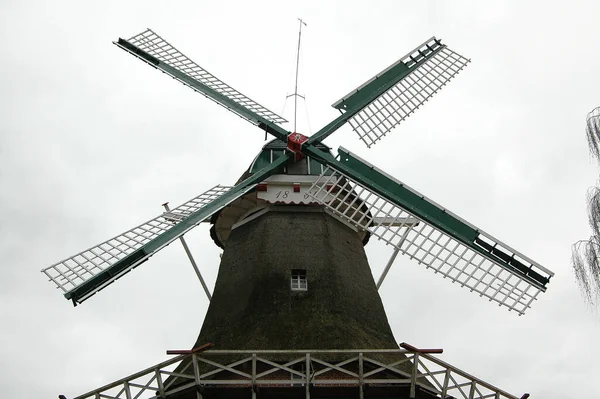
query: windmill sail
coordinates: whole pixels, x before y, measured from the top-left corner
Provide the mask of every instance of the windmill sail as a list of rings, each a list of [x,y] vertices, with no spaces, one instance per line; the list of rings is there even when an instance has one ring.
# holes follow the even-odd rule
[[[64,292],[66,298],[80,303],[98,291],[145,261],[156,252],[210,216],[221,208],[245,193],[254,186],[239,192],[234,196],[223,196],[232,188],[218,185],[181,205],[119,235],[42,270],[55,285]],[[141,249],[149,244],[154,242],[166,233],[170,233],[151,249]],[[179,225],[185,220],[184,227],[176,230],[175,226]]]
[[[198,65],[150,29],[149,29],[126,40],[121,38],[114,44],[151,65],[176,79],[254,124],[263,123],[267,124],[288,122],[284,118],[269,110],[231,87]]]
[[[439,40],[432,37],[396,62],[336,102],[332,106],[347,115],[349,123],[360,138],[369,148],[400,123],[414,112],[466,66],[470,60],[451,50]]]
[[[322,191],[326,191],[330,199],[328,203],[320,202],[331,211],[361,229],[367,230],[380,239],[393,246],[401,253],[452,280],[487,298],[522,314],[529,308],[539,293],[546,290],[546,285],[553,273],[530,259],[455,215],[341,147],[339,151],[340,160],[326,160],[329,166],[309,190],[314,199],[323,198]],[[382,218],[396,220],[395,226],[381,222]],[[339,183],[332,188],[332,179],[338,179]],[[418,219],[418,224],[402,221]]]
[[[178,207],[124,233],[42,270],[42,272],[64,292],[64,296],[76,303],[81,303],[123,275],[147,260],[155,253],[174,241],[221,209],[251,190],[262,180],[272,174],[289,159],[290,154],[283,154],[273,162],[232,188],[217,186]]]

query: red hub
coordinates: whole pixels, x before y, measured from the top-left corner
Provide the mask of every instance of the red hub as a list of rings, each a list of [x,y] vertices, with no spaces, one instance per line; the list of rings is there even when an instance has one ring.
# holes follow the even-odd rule
[[[287,146],[288,150],[289,150],[295,154],[295,162],[305,157],[301,152],[302,146],[308,139],[308,137],[303,135],[295,132],[287,136]]]

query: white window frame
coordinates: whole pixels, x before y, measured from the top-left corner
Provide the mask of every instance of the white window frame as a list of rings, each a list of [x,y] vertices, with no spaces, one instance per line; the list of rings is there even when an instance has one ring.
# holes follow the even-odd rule
[[[307,284],[306,269],[292,269],[290,283],[290,287],[292,291],[307,291]]]

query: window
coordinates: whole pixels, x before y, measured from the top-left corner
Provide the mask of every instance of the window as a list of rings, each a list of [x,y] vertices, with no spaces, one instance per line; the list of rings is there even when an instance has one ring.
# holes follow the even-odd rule
[[[307,291],[307,285],[306,270],[302,269],[292,269],[291,274],[291,291]]]

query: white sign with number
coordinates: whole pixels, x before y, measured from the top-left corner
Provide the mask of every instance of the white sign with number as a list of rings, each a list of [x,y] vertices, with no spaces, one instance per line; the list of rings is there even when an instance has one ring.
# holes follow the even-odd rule
[[[318,187],[311,189],[312,183],[319,176],[305,176],[283,175],[276,175],[268,179],[260,185],[262,189],[257,190],[258,199],[261,199],[269,203],[302,204],[310,204],[318,203],[314,197],[318,195],[319,201],[328,202],[328,196],[334,199],[324,188],[320,190]],[[292,177],[297,181],[289,181]]]

